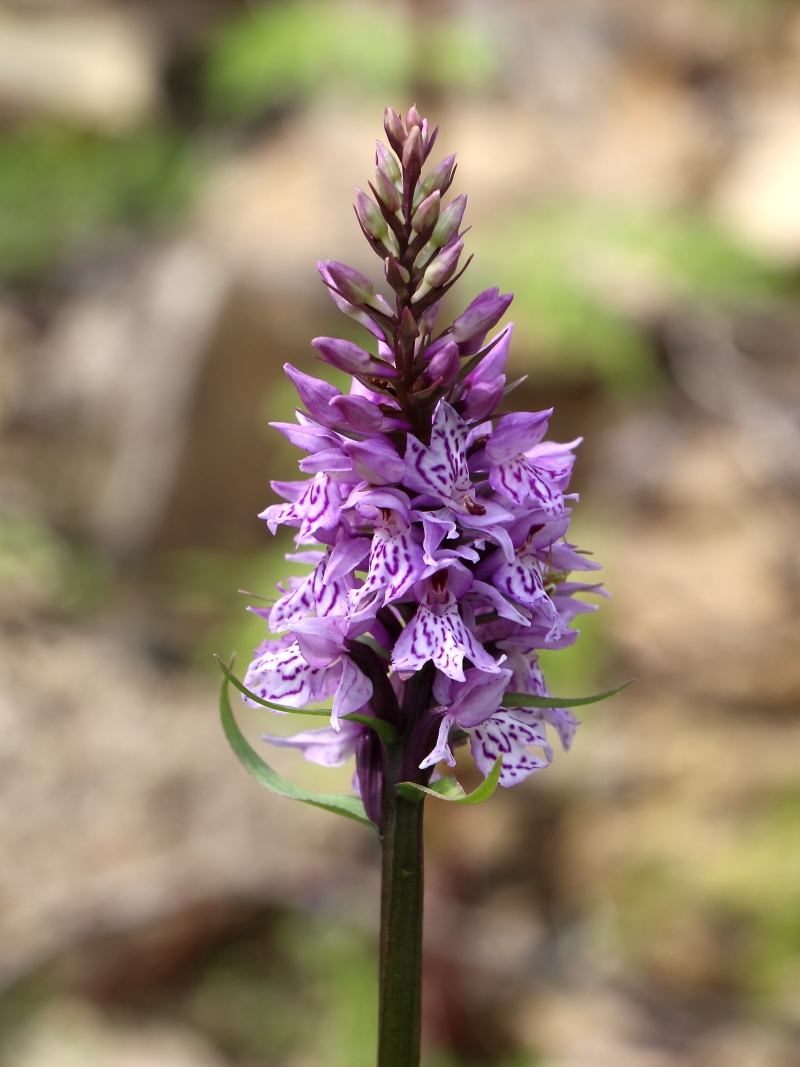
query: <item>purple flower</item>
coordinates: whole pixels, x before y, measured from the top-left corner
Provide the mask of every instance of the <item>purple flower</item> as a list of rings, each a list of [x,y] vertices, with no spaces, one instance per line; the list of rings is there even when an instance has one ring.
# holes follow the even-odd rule
[[[494,673],[500,669],[499,665],[477,640],[461,618],[457,595],[459,588],[465,593],[464,582],[472,583],[467,573],[461,574],[455,568],[439,571],[420,585],[418,607],[412,620],[403,630],[395,646],[391,667],[402,677],[408,677],[430,661],[445,675],[459,681],[464,681],[463,658],[468,657],[476,667]]]

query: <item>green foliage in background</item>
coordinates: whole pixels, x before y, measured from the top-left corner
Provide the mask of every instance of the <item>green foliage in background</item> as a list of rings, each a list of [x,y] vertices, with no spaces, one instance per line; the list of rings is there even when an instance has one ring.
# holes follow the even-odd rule
[[[11,282],[33,282],[75,248],[104,238],[122,229],[156,226],[171,222],[185,205],[198,170],[194,150],[188,142],[169,130],[145,129],[113,137],[60,126],[32,124],[20,126],[0,134],[0,279]]]
[[[221,947],[200,971],[179,1012],[239,1062],[264,1063],[282,1062],[289,1054],[334,1067],[369,1067],[374,1061],[377,1012],[377,961],[373,940],[363,932],[327,916],[285,913],[261,931],[253,930]]]
[[[36,611],[63,613],[73,615],[91,611],[102,604],[110,588],[111,577],[109,565],[98,553],[80,545],[74,545],[61,538],[39,517],[29,514],[8,512],[0,515],[0,611],[13,613],[19,611]]]
[[[642,325],[676,301],[752,305],[780,299],[793,285],[791,276],[759,261],[706,217],[690,213],[652,214],[578,202],[555,202],[541,205],[469,235],[477,258],[470,279],[483,285],[497,284],[516,293],[511,315],[520,326],[520,340],[537,352],[537,370],[564,377],[590,372],[614,388],[630,388],[652,381],[653,367]]]
[[[438,21],[426,27],[424,33],[411,22],[407,9],[394,3],[369,4],[348,0],[303,0],[258,6],[234,18],[216,35],[210,50],[206,82],[210,111],[222,117],[249,117],[266,109],[332,89],[338,93],[374,94],[389,98],[405,92],[423,74],[426,82],[457,90],[478,87],[490,79],[496,68],[496,59],[484,35],[464,20]]]

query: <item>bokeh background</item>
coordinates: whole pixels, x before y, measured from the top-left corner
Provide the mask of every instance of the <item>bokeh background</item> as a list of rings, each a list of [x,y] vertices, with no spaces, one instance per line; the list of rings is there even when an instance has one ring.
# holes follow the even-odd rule
[[[573,752],[527,783],[469,811],[429,802],[425,1047],[428,1067],[792,1067],[800,1062],[800,9],[797,0],[283,0],[264,3],[229,0],[20,0],[0,5],[0,1063],[17,1067],[368,1067],[374,1048],[378,847],[361,827],[264,793],[239,767],[218,730],[213,651],[246,658],[262,635],[237,588],[267,595],[287,565],[255,514],[272,501],[269,478],[290,476],[296,455],[266,423],[290,417],[293,395],[279,369],[287,359],[311,371],[310,337],[342,330],[313,266],[327,256],[373,271],[350,210],[354,187],[368,180],[384,104],[417,105],[442,127],[440,148],[461,153],[455,192],[469,191],[472,263],[458,306],[489,284],[516,291],[513,371],[530,376],[518,396],[530,407],[556,406],[554,438],[586,437],[577,466],[579,543],[594,550],[615,597],[585,621],[577,648],[546,657],[554,692],[574,696],[636,676],[630,691],[587,712]],[[273,763],[310,786],[346,789],[350,771],[323,772],[279,751]],[[241,713],[252,737],[285,722]]]

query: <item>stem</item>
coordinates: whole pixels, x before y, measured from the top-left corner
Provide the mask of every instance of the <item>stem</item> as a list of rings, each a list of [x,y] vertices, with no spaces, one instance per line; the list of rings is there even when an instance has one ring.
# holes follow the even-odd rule
[[[397,794],[395,784],[401,780],[402,742],[397,742],[387,753],[387,770],[384,793],[380,956],[380,989],[378,1067],[418,1067],[420,1054],[421,961],[423,914],[423,802],[409,800]]]

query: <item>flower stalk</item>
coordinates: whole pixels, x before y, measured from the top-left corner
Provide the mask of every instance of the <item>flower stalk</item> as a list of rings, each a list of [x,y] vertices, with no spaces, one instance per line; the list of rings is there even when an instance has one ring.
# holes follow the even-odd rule
[[[505,369],[513,327],[509,324],[489,339],[513,299],[495,288],[481,292],[449,326],[438,323],[441,301],[463,274],[465,195],[443,204],[455,176],[454,155],[424,172],[437,135],[413,107],[404,120],[389,107],[383,122],[389,147],[378,141],[371,195],[357,189],[355,211],[362,233],[381,262],[389,300],[361,272],[336,261],[317,264],[321,278],[339,308],[368,331],[363,345],[324,336],[311,341],[321,361],[351,375],[349,393],[286,364],[303,406],[293,422],[272,424],[308,455],[299,462],[304,480],[271,483],[282,500],[261,514],[272,534],[283,524],[296,529],[297,550],[286,559],[311,567],[309,574],[289,579],[272,607],[251,606],[273,634],[256,651],[242,683],[223,665],[222,719],[227,736],[246,768],[273,791],[374,826],[383,840],[379,1067],[415,1067],[419,1062],[423,885],[423,812],[425,796],[472,805],[548,766],[553,757],[551,731],[569,748],[578,723],[568,700],[552,698],[539,665],[538,650],[566,648],[576,641],[575,616],[596,609],[577,594],[604,592],[598,584],[570,580],[570,573],[599,567],[567,540],[571,509],[568,489],[577,441],[562,445],[545,440],[551,410],[496,412],[508,390]],[[242,691],[244,701],[280,713],[330,715],[330,724],[289,737],[263,736],[270,745],[298,749],[309,761],[336,767],[355,757],[355,796],[315,795],[293,786],[270,769],[241,735],[226,699],[229,681]],[[467,743],[485,781],[469,796],[445,769],[455,765],[453,748]],[[329,699],[330,712],[310,711],[308,705]]]
[[[396,787],[402,780],[403,744],[398,742],[388,748],[384,794],[381,891],[378,1067],[417,1067],[420,1052],[421,980],[424,870],[423,851],[423,824],[424,794],[418,794],[419,799],[409,799],[398,793]]]

